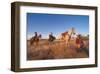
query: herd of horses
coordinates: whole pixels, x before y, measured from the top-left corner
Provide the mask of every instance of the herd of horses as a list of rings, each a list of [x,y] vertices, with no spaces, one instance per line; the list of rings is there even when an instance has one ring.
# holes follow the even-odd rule
[[[77,34],[71,31],[67,31],[65,32],[60,34],[60,36],[59,40],[63,41],[67,44],[65,45],[68,46],[71,39],[74,39],[76,43],[76,47],[79,48],[83,46],[84,46],[83,39],[82,41],[81,35],[75,35]],[[42,35],[40,33],[39,36],[37,32],[35,32],[35,34],[30,40],[30,45],[38,46],[40,41],[42,37]],[[48,37],[48,42],[50,43],[55,42],[53,41],[57,39],[55,38],[57,37],[53,36],[53,33],[50,33]]]
[[[37,32],[35,32],[35,36],[33,36],[30,40],[30,45],[33,45],[38,46],[39,44],[40,39],[41,41],[42,36],[40,33],[39,36]],[[49,39],[48,40],[49,42],[53,42],[56,38],[55,35],[54,37],[52,33],[49,34]]]

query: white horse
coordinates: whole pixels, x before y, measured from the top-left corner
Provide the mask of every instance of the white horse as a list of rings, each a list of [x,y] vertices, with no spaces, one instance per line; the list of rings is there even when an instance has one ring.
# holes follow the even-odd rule
[[[65,32],[61,34],[61,36],[60,40],[66,41],[65,42],[67,45],[68,46],[70,42],[70,40],[73,40],[71,39],[75,40],[77,36],[75,32],[74,28],[70,29],[70,30]]]

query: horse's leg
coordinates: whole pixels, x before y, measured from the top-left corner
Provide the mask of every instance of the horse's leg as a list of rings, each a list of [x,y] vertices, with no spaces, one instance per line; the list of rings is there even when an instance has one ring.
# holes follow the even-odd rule
[[[69,36],[68,43],[69,48],[70,46],[71,42],[70,44],[71,38]]]
[[[68,40],[66,40],[67,48],[68,46]]]
[[[39,41],[37,41],[36,44],[37,47],[39,45]]]
[[[70,45],[70,40],[68,40],[70,39],[66,40],[67,47],[71,46]]]
[[[36,41],[35,44],[36,48],[39,44],[39,41]]]

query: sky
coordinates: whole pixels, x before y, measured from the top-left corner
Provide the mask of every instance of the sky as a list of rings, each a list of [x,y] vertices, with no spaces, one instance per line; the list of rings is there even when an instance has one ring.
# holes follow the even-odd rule
[[[54,36],[58,36],[62,33],[66,31],[67,31],[73,27],[74,27],[77,33],[85,35],[83,34],[89,34],[89,16],[85,15],[74,15],[60,14],[50,14],[36,13],[27,13],[27,37],[28,39],[33,36],[34,36],[34,32],[39,32],[37,33],[42,34],[42,38],[47,38],[49,33],[52,32]]]

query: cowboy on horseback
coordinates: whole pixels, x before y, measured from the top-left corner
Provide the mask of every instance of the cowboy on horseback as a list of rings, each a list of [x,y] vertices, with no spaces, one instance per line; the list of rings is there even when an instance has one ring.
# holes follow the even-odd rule
[[[37,46],[38,46],[40,38],[41,38],[41,34],[39,35],[38,36],[37,32],[35,32],[35,36],[33,36],[30,40],[30,44],[33,45],[33,44]]]
[[[49,35],[49,39],[48,40],[49,42],[53,42],[56,38],[54,37],[52,31]]]

